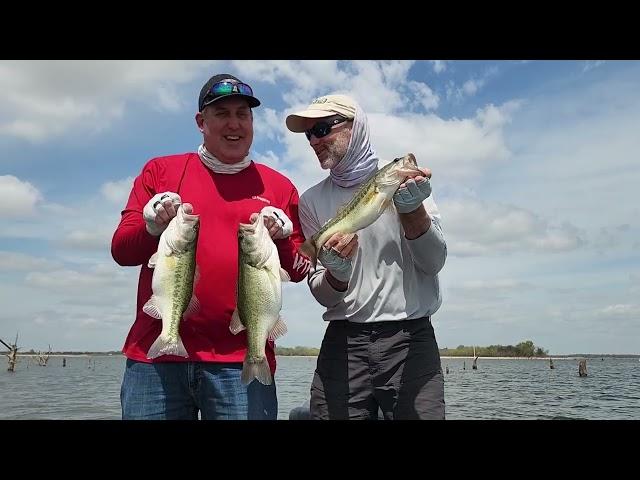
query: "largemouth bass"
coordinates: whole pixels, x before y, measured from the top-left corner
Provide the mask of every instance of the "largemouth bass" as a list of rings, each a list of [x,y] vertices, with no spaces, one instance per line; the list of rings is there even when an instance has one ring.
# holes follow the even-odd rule
[[[277,249],[264,224],[264,214],[259,214],[251,224],[240,223],[238,231],[239,257],[239,268],[237,288],[237,306],[233,314],[229,329],[234,335],[246,329],[247,343],[247,351],[243,364],[241,379],[243,384],[247,385],[255,379],[268,386],[272,383],[272,377],[265,353],[267,339],[274,340],[286,332],[286,327],[280,316],[282,303],[281,282],[290,280],[289,274],[281,267]]]
[[[424,176],[423,172],[418,169],[415,157],[411,152],[403,157],[397,158],[382,168],[372,177],[360,187],[348,204],[339,209],[336,215],[324,224],[321,229],[317,232],[300,247],[300,251],[311,259],[312,265],[315,267],[319,250],[332,235],[338,232],[352,234],[372,224],[383,214],[385,210],[393,204],[393,196],[397,189],[408,177],[418,175]]]
[[[179,327],[181,320],[197,310],[200,304],[193,292],[196,274],[196,249],[199,220],[199,216],[190,214],[193,210],[191,204],[186,203],[179,206],[176,216],[172,219],[160,238],[157,252],[153,254],[148,263],[149,267],[154,269],[152,280],[152,296],[143,307],[143,311],[152,317],[162,320],[162,330],[159,336],[151,346],[147,354],[148,359],[152,359],[162,355],[175,355],[189,357],[179,334]]]

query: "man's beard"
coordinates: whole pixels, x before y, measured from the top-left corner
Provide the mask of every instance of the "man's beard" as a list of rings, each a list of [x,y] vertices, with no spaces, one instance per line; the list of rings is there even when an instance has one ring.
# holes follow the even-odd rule
[[[348,147],[349,140],[349,136],[345,136],[347,137],[338,138],[334,143],[326,145],[325,147],[327,154],[326,158],[324,160],[320,160],[320,164],[322,169],[331,169],[335,167],[342,159],[346,154]]]
[[[340,159],[337,157],[332,153],[331,152],[325,159],[320,161],[321,168],[326,170],[327,169],[331,169],[335,167],[339,162]]]

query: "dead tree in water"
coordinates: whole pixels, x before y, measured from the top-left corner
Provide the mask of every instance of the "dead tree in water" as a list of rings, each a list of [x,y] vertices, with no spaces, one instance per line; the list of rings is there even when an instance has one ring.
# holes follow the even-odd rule
[[[39,365],[42,366],[46,366],[50,355],[51,353],[51,347],[49,344],[49,350],[44,355],[40,350],[38,353],[37,360]]]
[[[586,359],[582,360],[580,360],[579,365],[579,376],[582,377],[586,377],[587,375]]]
[[[477,362],[478,356],[476,356],[476,350],[474,345],[473,347],[473,351],[474,359],[472,364],[472,368],[473,370],[477,370]]]
[[[17,333],[15,341],[13,345],[9,345],[0,339],[0,342],[6,346],[9,350],[9,354],[6,354],[8,358],[8,371],[13,372],[15,371],[15,366],[17,359],[17,351],[20,347],[17,347],[18,334]]]

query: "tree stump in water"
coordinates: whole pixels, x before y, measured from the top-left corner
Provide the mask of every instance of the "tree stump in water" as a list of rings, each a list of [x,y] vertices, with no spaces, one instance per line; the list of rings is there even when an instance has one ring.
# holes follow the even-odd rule
[[[582,377],[586,377],[587,375],[587,373],[586,360],[581,360],[579,363],[579,376]]]
[[[8,367],[8,371],[13,372],[15,371],[15,367],[17,359],[17,349],[15,348],[11,348],[9,355],[8,353],[9,362]]]
[[[477,370],[477,362],[478,356],[476,356],[473,361],[472,368],[473,370]]]
[[[553,360],[551,359],[549,359],[549,367],[550,369],[554,369],[555,368],[553,362]]]
[[[0,338],[0,342],[4,345],[9,349],[9,353],[7,354],[8,360],[8,372],[15,372],[15,367],[17,360],[17,351],[19,347],[17,347],[18,334],[16,335],[16,339],[13,345],[9,345]]]

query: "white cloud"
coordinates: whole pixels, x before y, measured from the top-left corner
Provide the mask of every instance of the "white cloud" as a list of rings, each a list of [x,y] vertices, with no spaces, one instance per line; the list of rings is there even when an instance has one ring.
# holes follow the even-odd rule
[[[439,74],[440,73],[444,72],[446,69],[446,64],[447,62],[443,60],[433,60],[433,68],[434,72]]]
[[[279,158],[273,151],[269,150],[263,154],[255,154],[255,161],[266,165],[274,169],[279,170],[280,168],[280,162]]]
[[[423,83],[412,81],[408,82],[410,91],[412,89],[416,99],[422,106],[426,111],[433,110],[437,109],[439,104],[439,99],[438,95],[433,92],[429,86]]]
[[[74,230],[70,232],[63,238],[62,243],[65,247],[92,250],[99,250],[108,251],[110,247],[111,241],[113,234],[113,230],[101,228],[97,230]]]
[[[446,96],[449,101],[460,102],[466,98],[464,97],[473,97],[478,91],[486,86],[489,79],[498,74],[499,71],[497,67],[492,67],[487,69],[479,75],[475,75],[462,83],[462,86],[457,86],[454,80],[450,80],[447,84],[446,89]]]
[[[0,218],[29,216],[35,213],[36,204],[42,200],[42,195],[37,188],[28,182],[22,181],[16,177],[11,175],[0,176],[0,190],[3,201],[3,207],[0,211]]]
[[[640,305],[630,304],[617,304],[613,305],[609,305],[601,309],[599,313],[612,317],[627,317],[633,319],[640,319]]]
[[[588,71],[599,67],[605,64],[607,62],[602,60],[598,60],[596,61],[586,61],[583,67],[583,73],[584,73]]]
[[[98,277],[90,273],[84,273],[71,270],[58,270],[50,273],[38,272],[33,272],[28,274],[25,280],[28,285],[44,288],[48,290],[68,291],[70,289],[84,288],[83,289],[108,285],[112,283],[109,278]]]
[[[278,134],[282,132],[282,126],[284,123],[284,119],[280,116],[276,110],[267,107],[254,110],[254,139],[258,139],[263,140],[267,139],[272,140],[276,140]]]
[[[468,180],[483,174],[486,168],[504,163],[512,156],[505,142],[503,130],[517,106],[518,102],[510,102],[499,107],[489,105],[477,111],[475,118],[445,120],[433,114],[422,115],[410,114],[392,116],[375,114],[369,115],[373,147],[384,162],[410,151],[414,153],[420,166],[427,166],[433,170],[436,181]]]
[[[293,85],[288,91],[280,91],[285,101],[290,105],[296,108],[308,105],[314,96],[327,93],[331,90],[338,88],[347,82],[349,74],[340,68],[338,61],[329,60],[311,61],[302,61],[289,60],[285,61],[236,61],[232,62],[233,67],[238,73],[238,77],[247,82],[262,81],[274,84],[282,80]],[[259,91],[254,92],[260,99],[261,95]]]
[[[107,129],[111,122],[121,117],[130,101],[141,101],[158,110],[173,112],[194,106],[196,100],[182,96],[176,87],[208,72],[213,62],[191,61],[106,60],[100,61],[8,61],[0,61],[0,91],[5,92],[0,98],[0,109],[4,114],[0,121],[0,134],[18,137],[34,142],[40,142],[63,134],[70,130],[93,132]]]
[[[56,261],[52,261],[46,258],[38,257],[17,252],[5,251],[0,251],[0,271],[6,272],[13,271],[49,270],[50,269],[59,268],[60,263]]]
[[[577,228],[568,223],[553,225],[529,211],[509,205],[492,204],[476,199],[457,200],[452,199],[439,203],[445,229],[449,254],[461,256],[485,255],[498,255],[511,252],[532,251],[551,253],[564,252],[578,248],[586,242]]]
[[[484,85],[484,81],[480,80],[475,80],[471,79],[471,80],[466,81],[463,85],[461,89],[464,94],[468,96],[472,96]]]
[[[125,205],[133,185],[134,178],[130,176],[124,179],[115,181],[109,181],[103,184],[100,189],[103,196],[110,202],[121,207]]]
[[[511,290],[525,287],[530,287],[530,284],[526,284],[519,280],[502,278],[503,279],[487,280],[474,280],[464,281],[452,288],[470,291],[473,290],[480,290],[478,291],[487,290],[491,291],[500,290]]]
[[[407,72],[413,62],[395,62],[392,66],[366,61],[354,62],[355,74],[351,79],[349,90],[342,86],[342,93],[346,93],[355,98],[365,111],[369,113],[376,112],[389,113],[396,112],[409,102],[398,86],[405,83]]]
[[[403,93],[403,89],[407,88],[407,76],[415,61],[358,61],[352,62],[318,61],[260,62],[250,67],[242,62],[237,62],[238,67],[245,69],[249,76],[258,79],[275,82],[281,79],[293,84],[289,90],[281,92],[284,102],[289,106],[286,113],[306,107],[315,97],[326,94],[339,93],[353,96],[367,112],[394,112],[407,105],[409,101]]]

